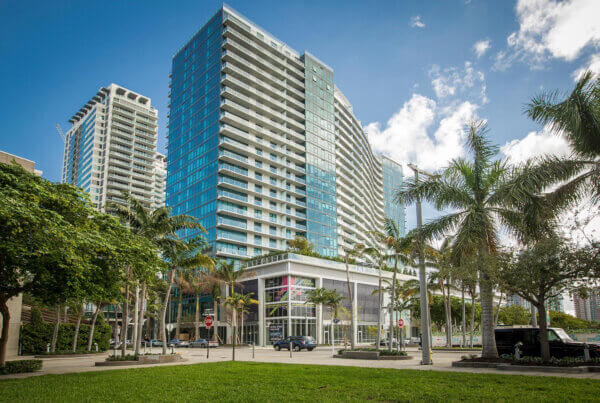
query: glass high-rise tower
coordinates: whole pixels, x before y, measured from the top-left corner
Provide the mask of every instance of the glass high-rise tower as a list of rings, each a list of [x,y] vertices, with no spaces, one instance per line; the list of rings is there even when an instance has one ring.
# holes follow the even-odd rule
[[[224,5],[172,58],[167,169],[167,205],[171,206],[174,214],[189,214],[198,218],[207,230],[206,236],[215,255],[238,259],[286,249],[287,241],[299,235],[307,238],[321,255],[338,256],[357,242],[369,244],[368,231],[382,229],[392,191],[384,192],[385,183],[396,184],[402,181],[402,171],[399,165],[374,155],[360,123],[353,114],[351,105],[334,83],[334,70],[308,52],[300,54],[229,7]],[[403,206],[395,206],[395,217],[403,221]],[[384,171],[383,163],[394,164],[395,168]],[[184,232],[183,236],[195,236],[195,232]]]

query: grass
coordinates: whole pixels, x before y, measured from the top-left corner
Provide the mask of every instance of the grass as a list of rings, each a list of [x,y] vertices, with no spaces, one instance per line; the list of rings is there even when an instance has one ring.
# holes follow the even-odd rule
[[[24,379],[0,380],[0,401],[30,402],[45,401],[77,402],[92,401],[228,401],[337,401],[360,400],[391,401],[558,401],[597,401],[600,390],[600,384],[597,380],[583,379],[447,372],[330,366],[256,363],[251,362],[222,362],[215,363],[105,371],[60,375],[37,376]]]

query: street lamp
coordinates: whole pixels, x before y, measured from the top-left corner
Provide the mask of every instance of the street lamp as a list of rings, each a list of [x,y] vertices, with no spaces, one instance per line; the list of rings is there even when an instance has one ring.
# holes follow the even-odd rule
[[[427,294],[427,282],[425,264],[423,253],[423,247],[421,230],[422,224],[422,209],[420,197],[416,197],[416,204],[418,247],[419,275],[420,287],[420,306],[421,328],[422,365],[431,365],[431,345],[429,315],[430,315]],[[419,169],[416,165],[409,163],[408,166],[414,172],[415,178],[415,184],[418,184],[419,178],[419,173],[429,176],[431,175]]]

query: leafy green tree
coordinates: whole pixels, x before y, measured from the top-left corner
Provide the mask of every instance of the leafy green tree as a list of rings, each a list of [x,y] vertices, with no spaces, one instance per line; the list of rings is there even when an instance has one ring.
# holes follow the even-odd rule
[[[530,311],[524,307],[520,305],[508,305],[500,308],[498,316],[498,323],[505,325],[526,325],[530,323],[531,317]]]
[[[321,310],[325,306],[328,300],[328,290],[322,287],[321,287],[310,290],[306,293],[306,299],[305,303],[313,304],[317,307],[321,307]],[[320,328],[323,329],[323,316],[325,315],[320,315],[321,319]]]
[[[297,235],[294,239],[288,241],[288,246],[289,250],[293,252],[297,252],[303,254],[310,254],[314,253],[314,247],[312,243],[311,243],[305,238],[301,236]]]
[[[56,305],[75,298],[83,294],[86,285],[84,283],[90,264],[85,248],[90,244],[86,241],[90,224],[88,218],[94,211],[85,196],[75,187],[64,184],[55,184],[27,172],[22,168],[14,164],[0,164],[0,312],[3,316],[0,343],[0,366],[5,363],[10,317],[7,303],[9,299],[26,291],[48,305]]]
[[[396,198],[405,203],[412,203],[418,198],[431,201],[438,210],[452,209],[451,213],[444,215],[425,224],[422,229],[423,239],[433,239],[454,233],[452,248],[452,260],[459,265],[462,260],[475,258],[476,268],[480,275],[479,283],[481,294],[482,316],[482,358],[494,358],[498,356],[495,342],[494,331],[493,274],[485,261],[497,255],[499,248],[499,229],[501,225],[509,227],[513,224],[507,218],[519,213],[519,206],[524,194],[532,194],[543,186],[542,180],[538,181],[524,180],[521,171],[509,167],[506,162],[495,159],[499,149],[486,139],[487,126],[482,122],[475,122],[468,127],[467,146],[472,156],[470,160],[461,158],[452,161],[449,166],[439,174],[417,183],[412,179],[406,179]]]
[[[593,326],[593,322],[591,322],[577,318],[573,316],[563,312],[549,311],[550,321],[550,327],[557,327],[565,329],[572,330],[587,329]]]
[[[593,250],[589,247],[579,249],[559,238],[553,238],[538,242],[534,245],[520,252],[514,263],[504,268],[501,274],[508,290],[520,296],[537,307],[539,318],[539,331],[542,361],[550,361],[550,351],[548,342],[546,310],[545,301],[574,286],[575,280],[584,278],[600,264]]]

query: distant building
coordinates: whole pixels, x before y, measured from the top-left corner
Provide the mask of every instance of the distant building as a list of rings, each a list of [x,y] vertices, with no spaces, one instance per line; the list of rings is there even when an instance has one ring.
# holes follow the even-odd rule
[[[79,187],[88,192],[92,203],[98,210],[105,211],[107,202],[123,203],[122,191],[127,192],[142,203],[145,207],[151,209],[164,205],[165,169],[164,155],[157,153],[157,127],[158,111],[152,106],[149,98],[115,84],[102,88],[74,115],[68,121],[73,125],[65,135],[65,142],[62,181]]]
[[[588,298],[582,298],[576,295],[573,298],[574,305],[575,309],[575,313],[577,318],[589,321],[600,321],[600,293],[594,290],[590,292]]]
[[[9,357],[18,355],[19,336],[21,324],[22,302],[22,293],[17,296],[12,298],[8,302],[9,316],[10,314],[9,330],[7,346],[7,356]],[[35,162],[24,158],[1,151],[0,152],[0,163],[5,163],[9,164],[15,162],[23,167],[28,172],[41,176],[41,171],[35,169]],[[0,315],[0,330],[1,328],[3,319]]]

